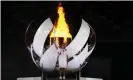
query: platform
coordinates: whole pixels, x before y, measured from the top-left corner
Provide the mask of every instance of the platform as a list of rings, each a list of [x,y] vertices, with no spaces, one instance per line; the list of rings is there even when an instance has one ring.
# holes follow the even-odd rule
[[[17,80],[41,80],[41,77],[24,77],[22,78],[17,78]],[[91,78],[81,77],[80,80],[104,80],[100,78]],[[48,80],[61,80],[59,79],[49,78]],[[67,80],[77,80],[75,79],[64,79]]]

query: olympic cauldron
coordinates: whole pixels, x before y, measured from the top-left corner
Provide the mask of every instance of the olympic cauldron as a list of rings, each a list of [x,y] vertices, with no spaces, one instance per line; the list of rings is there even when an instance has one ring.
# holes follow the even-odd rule
[[[63,41],[61,42],[67,43],[66,50],[67,48],[68,54],[68,65],[66,69],[68,71],[77,71],[81,69],[86,65],[87,61],[88,58],[94,49],[96,42],[96,37],[95,33],[93,29],[87,22],[82,19],[81,25],[79,30],[75,37],[73,38],[72,39],[72,35],[69,31],[69,28],[66,22],[65,21],[64,13],[62,12],[63,8],[61,7],[59,7],[58,10],[59,17],[56,23],[56,26],[55,24],[53,25],[51,20],[48,17],[39,27],[35,32],[34,30],[34,34],[32,34],[33,37],[30,41],[27,37],[29,34],[30,29],[32,32],[32,27],[30,28],[29,26],[27,29],[25,38],[26,44],[31,54],[31,56],[34,62],[40,69],[44,71],[49,72],[56,70],[58,66],[57,64],[58,60],[58,53],[56,48],[54,44],[53,43],[53,38],[56,38],[56,42],[58,45],[59,47],[60,43],[60,38],[63,38]],[[49,44],[47,45],[45,45],[47,39],[49,39]]]

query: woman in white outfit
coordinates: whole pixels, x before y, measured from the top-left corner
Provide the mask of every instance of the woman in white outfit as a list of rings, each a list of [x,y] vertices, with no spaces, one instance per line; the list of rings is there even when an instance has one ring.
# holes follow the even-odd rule
[[[59,56],[58,60],[59,64],[59,68],[60,70],[59,71],[60,75],[59,79],[63,79],[61,78],[65,79],[65,71],[67,67],[68,61],[67,60],[68,58],[67,53],[67,49],[65,49],[66,47],[67,46],[63,43],[61,46],[61,48],[57,48],[58,52],[58,56]],[[62,74],[63,76],[64,77],[61,76]]]

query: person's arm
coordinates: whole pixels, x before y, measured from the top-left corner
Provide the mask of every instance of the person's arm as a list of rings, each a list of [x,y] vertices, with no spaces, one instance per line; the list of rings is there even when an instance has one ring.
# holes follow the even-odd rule
[[[55,44],[56,49],[58,49],[58,45],[57,47],[55,40],[54,42],[54,46]]]

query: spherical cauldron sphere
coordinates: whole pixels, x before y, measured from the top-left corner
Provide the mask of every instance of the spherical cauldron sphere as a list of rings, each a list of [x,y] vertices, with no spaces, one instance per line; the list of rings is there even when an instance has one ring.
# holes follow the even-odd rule
[[[35,26],[33,22],[30,23],[26,31],[25,38],[25,40],[27,47],[31,54],[33,60],[36,65],[37,66],[42,70],[47,72],[57,70],[59,67],[59,58],[58,51],[54,43],[50,44],[49,43],[49,34],[52,29],[53,29],[53,25],[50,19],[48,17],[39,27],[39,28]],[[66,70],[69,71],[77,71],[83,68],[87,63],[87,59],[90,55],[94,49],[96,42],[96,35],[92,27],[86,22],[82,19],[81,26],[77,34],[73,39],[68,42],[70,43],[66,46],[67,54],[67,63]]]

